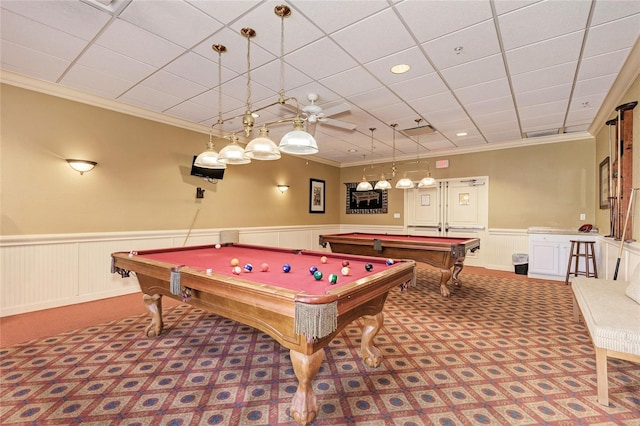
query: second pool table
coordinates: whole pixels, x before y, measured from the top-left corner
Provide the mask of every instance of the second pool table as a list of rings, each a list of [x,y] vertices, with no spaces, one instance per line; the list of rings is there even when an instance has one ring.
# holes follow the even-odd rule
[[[476,238],[459,238],[404,235],[363,233],[354,232],[337,234],[320,235],[319,240],[320,246],[325,247],[329,243],[332,252],[389,258],[405,258],[428,264],[441,269],[440,290],[442,296],[448,297],[450,292],[446,285],[450,278],[455,285],[461,285],[461,281],[458,276],[462,269],[467,251],[474,252],[480,248],[480,240]]]
[[[390,264],[379,258],[227,243],[222,245],[185,247],[131,252],[112,253],[112,271],[126,277],[134,272],[139,282],[145,304],[152,315],[152,321],[147,330],[147,336],[156,336],[162,333],[163,328],[161,300],[163,296],[170,297],[261,330],[289,349],[293,368],[298,381],[298,388],[292,399],[290,414],[297,423],[305,425],[313,421],[319,411],[312,384],[323,360],[323,349],[347,325],[361,316],[364,321],[361,343],[362,359],[368,366],[377,367],[382,361],[382,352],[373,345],[373,339],[383,324],[383,308],[389,291],[395,287],[406,288],[415,278],[415,262],[411,260],[397,260]],[[324,274],[318,281],[310,272],[310,267],[316,267]],[[344,262],[349,262],[348,275],[341,274]],[[328,279],[331,274],[337,274],[337,283],[332,284]],[[231,264],[234,259],[238,261],[239,270],[234,271]],[[285,263],[290,267],[289,272],[283,272]]]

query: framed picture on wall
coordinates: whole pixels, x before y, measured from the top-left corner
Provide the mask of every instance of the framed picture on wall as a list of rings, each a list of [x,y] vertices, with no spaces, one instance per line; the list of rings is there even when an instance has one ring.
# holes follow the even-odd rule
[[[609,188],[609,172],[610,164],[609,157],[607,157],[599,164],[599,201],[600,209],[609,209],[609,202],[608,198],[610,189]]]
[[[325,181],[316,179],[310,179],[309,206],[309,213],[325,213]]]

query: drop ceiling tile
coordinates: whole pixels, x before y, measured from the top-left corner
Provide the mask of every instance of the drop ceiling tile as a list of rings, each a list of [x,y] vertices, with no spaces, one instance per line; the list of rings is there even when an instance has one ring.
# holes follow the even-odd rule
[[[27,1],[21,0],[15,1],[7,0],[3,0],[1,4],[2,9],[10,10],[16,13],[48,26],[86,40],[90,40],[94,38],[111,17],[108,13],[102,12],[95,8],[81,2],[59,1]]]
[[[639,14],[590,28],[589,31],[586,44],[584,49],[583,58],[587,58],[610,52],[613,49],[618,50],[624,48],[632,47],[637,40],[640,33],[640,12]]]
[[[250,100],[253,105],[254,109],[266,104],[277,101],[277,87],[273,90],[262,85],[252,81],[250,86],[251,90],[251,96]],[[246,76],[240,76],[224,84],[222,88],[223,93],[236,99],[246,101],[248,96],[247,86],[248,82]]]
[[[478,137],[466,138],[457,138],[453,140],[452,141],[453,144],[458,147],[465,147],[472,146],[483,145],[487,143],[483,137],[477,136]]]
[[[483,58],[447,69],[442,70],[443,77],[448,85],[453,89],[458,89],[464,87],[476,85],[487,81],[505,78],[506,76],[505,66],[501,54],[495,55]]]
[[[119,100],[154,111],[164,111],[181,102],[181,99],[163,92],[144,86],[139,85],[134,87],[119,98]]]
[[[577,61],[573,61],[562,64],[545,68],[538,69],[520,74],[512,75],[512,84],[515,93],[521,93],[553,86],[572,83],[575,75],[577,65]]]
[[[494,121],[493,124],[484,124],[478,123],[479,129],[483,134],[487,134],[498,133],[506,131],[507,129],[511,132],[515,132],[520,134],[520,127],[514,113],[512,116],[508,117],[500,123]]]
[[[192,52],[187,52],[163,68],[165,70],[181,77],[209,88],[218,87],[218,63]],[[238,77],[238,73],[234,72],[226,67],[222,66],[222,81],[223,83],[234,78]]]
[[[519,74],[569,62],[573,62],[578,60],[584,34],[584,31],[577,31],[577,32],[522,47],[507,51],[506,54],[509,69],[512,74]]]
[[[125,78],[127,76],[117,76],[103,72],[99,69],[94,68],[90,68],[80,64],[75,64],[65,75],[61,81],[63,85],[77,89],[87,93],[91,93],[108,98],[116,98],[134,85],[136,81],[129,80]]]
[[[455,145],[449,141],[443,138],[444,139],[440,139],[433,141],[428,141],[421,144],[430,151],[440,151],[449,150],[455,148]]]
[[[444,134],[447,136],[455,136],[456,133],[467,131],[468,132],[475,132],[475,126],[470,119],[465,117],[453,121],[441,122],[435,126],[439,132]]]
[[[461,107],[457,107],[449,109],[434,111],[427,114],[424,114],[427,121],[438,129],[440,125],[441,126],[447,123],[457,122],[464,120],[468,120],[467,115]]]
[[[429,57],[438,69],[444,69],[500,53],[500,49],[495,26],[491,19],[464,29],[444,36],[423,44],[424,49]],[[461,48],[461,50],[455,51],[456,48]]]
[[[606,96],[608,90],[604,90],[600,93],[596,93],[586,96],[574,96],[571,102],[570,107],[570,111],[585,111],[590,110],[594,113],[591,115],[595,115],[595,114],[604,100]]]
[[[12,43],[19,44],[27,48],[38,51],[70,61],[74,60],[86,46],[86,41],[59,30],[43,25],[21,16],[4,10],[0,17],[1,38]]]
[[[550,39],[576,31],[585,30],[591,3],[591,1],[577,0],[575,1],[542,1],[500,16],[498,18],[503,41],[504,49],[508,50]]]
[[[386,9],[381,12],[366,18],[348,27],[333,34],[332,38],[350,52],[359,62],[364,63],[395,53],[399,50],[408,48],[414,45],[414,41],[392,9]]]
[[[187,0],[188,3],[208,14],[208,15],[225,24],[229,24],[248,12],[259,4],[262,0],[244,0],[240,1],[234,0],[212,1],[192,0]]]
[[[410,116],[416,119],[417,113],[403,102],[399,102],[394,104],[388,105],[380,108],[369,110],[371,114],[381,121],[389,124],[397,122],[399,118]]]
[[[134,1],[129,4],[120,15],[120,18],[132,24],[183,47],[190,48],[223,27],[221,23],[186,2],[175,1]],[[189,24],[183,25],[175,25],[177,21]]]
[[[302,70],[312,78],[317,79],[321,79],[354,67],[358,64],[350,57],[334,42],[328,38],[323,38],[286,56],[286,62],[297,68],[298,70]],[[317,53],[322,51],[322,55]]]
[[[563,101],[550,102],[545,104],[541,104],[518,108],[519,115],[522,120],[526,120],[532,118],[552,115],[553,114],[563,114],[566,112],[568,105],[568,100],[561,100]]]
[[[410,106],[414,108],[418,113],[424,116],[428,116],[432,113],[436,113],[444,109],[449,110],[453,108],[458,108],[459,104],[453,95],[449,91],[435,95],[425,97],[408,102]]]
[[[385,8],[389,7],[387,1],[381,0],[339,1],[331,0],[329,1],[316,2],[312,1],[299,2],[294,5],[294,9],[298,10],[323,31],[328,34],[360,21],[373,14],[380,11]]]
[[[185,100],[195,96],[204,92],[208,89],[205,86],[198,84],[174,74],[161,70],[150,76],[143,81],[141,85],[163,92],[173,95],[177,98]]]
[[[359,66],[343,72],[342,72],[320,80],[321,84],[338,93],[340,93],[344,96],[348,96],[369,91],[374,89],[380,86],[380,83],[368,72],[363,68]]]
[[[429,73],[431,74],[421,75],[421,76],[390,85],[389,88],[407,101],[417,100],[418,99],[437,94],[448,93],[448,89],[440,77],[437,73]]]
[[[458,98],[463,104],[481,102],[490,99],[494,99],[507,97],[511,97],[511,92],[508,80],[504,78],[483,82],[472,86],[463,87],[453,90]]]
[[[389,85],[396,84],[403,81],[413,79],[429,74],[434,73],[434,69],[425,57],[422,51],[417,47],[412,47],[393,54],[367,63],[363,66],[384,83]],[[411,69],[407,72],[402,74],[395,74],[390,71],[392,66],[399,64],[405,64],[410,65]]]
[[[563,125],[564,118],[564,114],[551,114],[546,116],[541,116],[529,118],[522,118],[521,121],[522,125],[522,129],[524,133],[543,131],[550,130],[555,130],[559,128]]]
[[[578,98],[581,97],[588,97],[589,95],[601,93],[607,93],[610,89],[617,76],[616,74],[611,74],[603,76],[590,79],[577,81],[575,87],[574,91],[573,96]]]
[[[474,103],[465,104],[465,107],[468,113],[472,116],[495,113],[505,111],[512,111],[514,107],[514,103],[511,96],[505,96],[507,97],[496,98]]]
[[[489,1],[481,1],[465,0],[463,1],[405,1],[397,5],[397,10],[409,27],[420,43],[422,43],[492,18],[492,13]]]
[[[100,36],[97,40],[96,44],[150,65],[159,67],[164,65],[183,53],[184,49],[179,46],[131,24],[118,19],[109,26]]]
[[[597,109],[593,108],[587,108],[589,109],[578,110],[574,110],[570,111],[567,115],[567,125],[573,126],[581,124],[590,123],[593,119],[597,112]]]
[[[400,101],[401,99],[387,88],[382,87],[371,91],[356,95],[350,98],[351,103],[366,111],[367,110],[376,108]]]
[[[537,2],[541,0],[510,0],[508,1],[498,1],[494,3],[495,9],[497,15],[501,15],[512,11],[518,9],[522,8]]]
[[[280,90],[281,82],[280,83],[281,64],[279,60],[275,60],[257,68],[251,71],[252,80],[264,86],[272,88],[278,91]],[[310,83],[312,79],[286,63],[284,69],[284,87],[286,95],[292,90]]]
[[[595,7],[592,18],[591,25],[593,26],[612,21],[623,17],[632,15],[640,12],[640,2],[636,1],[620,0],[610,0],[606,1],[599,1],[595,3]]]
[[[565,127],[565,133],[582,132],[586,132],[590,126],[590,122],[588,123],[578,125],[568,126]]]
[[[473,120],[478,126],[483,128],[489,125],[498,125],[506,123],[515,123],[517,126],[517,117],[514,109],[510,109],[506,110],[497,112],[484,114],[472,115]]]
[[[502,132],[490,133],[485,133],[486,138],[489,143],[494,143],[512,141],[521,141],[521,134],[516,130],[507,130]]]
[[[229,26],[238,33],[242,28],[247,27],[254,29],[257,33],[253,40],[256,45],[260,46],[274,55],[279,56],[281,49],[281,29],[282,19],[273,12],[275,7],[283,2],[270,0],[260,4]],[[313,42],[325,35],[319,30],[303,15],[292,10],[291,15],[284,19],[284,39],[285,53],[292,52]]]
[[[605,54],[584,59],[581,63],[580,69],[578,75],[578,80],[585,80],[595,78],[614,73],[618,73],[627,57],[631,49],[624,49]]]
[[[0,59],[3,69],[27,75],[47,81],[57,81],[71,62],[30,49],[2,40],[0,44],[0,49],[2,53]]]
[[[129,79],[136,82],[141,80],[153,72],[154,68],[151,66],[124,55],[97,45],[93,44],[79,59],[77,63],[92,69],[100,70],[100,72],[120,78],[123,74]]]
[[[566,99],[570,96],[572,88],[572,84],[564,84],[566,85],[554,86],[545,88],[516,94],[516,101],[519,109],[521,109],[525,107],[550,103]]]
[[[167,114],[187,120],[198,123],[204,122],[206,120],[214,121],[217,117],[214,113],[213,109],[208,108],[204,108],[198,103],[191,101],[185,101],[165,111]],[[205,145],[203,139],[203,148]]]

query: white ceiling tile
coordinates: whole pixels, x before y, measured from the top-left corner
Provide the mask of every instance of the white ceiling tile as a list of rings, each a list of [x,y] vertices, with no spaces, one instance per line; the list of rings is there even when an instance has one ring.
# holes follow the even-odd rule
[[[448,89],[440,77],[437,73],[431,73],[390,85],[389,88],[406,100],[410,101],[432,95],[447,92],[448,94]]]
[[[414,45],[413,40],[391,8],[385,10],[372,16],[366,18],[348,27],[333,34],[332,38],[347,49],[358,60],[362,63],[371,61],[410,47]]]
[[[444,79],[452,89],[457,89],[463,87],[471,86],[491,80],[494,80],[506,77],[505,66],[501,55],[497,54],[443,70],[442,73]]]
[[[598,77],[591,79],[577,81],[575,87],[573,95],[576,98],[582,97],[586,97],[593,94],[603,93],[607,93],[611,87],[617,76],[616,74],[610,74],[604,76]]]
[[[181,99],[163,92],[147,87],[138,85],[122,95],[119,99],[125,102],[155,111],[164,111],[173,106],[179,103]]]
[[[195,53],[188,52],[167,65],[164,69],[167,71],[209,88],[218,86],[219,71],[217,61],[213,61]],[[237,77],[238,73],[232,71],[226,67],[222,65],[222,83]]]
[[[457,138],[451,142],[456,146],[459,147],[466,147],[470,146],[483,145],[487,143],[483,137],[477,136],[476,137],[466,138]]]
[[[485,129],[498,129],[502,126],[513,126],[518,127],[517,117],[515,111],[511,109],[503,111],[479,115],[472,116],[473,120],[480,128]]]
[[[506,54],[509,69],[512,74],[518,74],[578,60],[580,49],[585,31],[579,31],[577,32],[507,51]]]
[[[117,76],[103,72],[99,69],[86,67],[80,64],[75,64],[66,74],[61,81],[61,84],[81,90],[85,92],[95,94],[109,98],[116,98],[134,85],[138,81],[129,80],[125,78],[127,76]]]
[[[255,69],[251,71],[252,80],[264,86],[272,88],[279,91],[281,87],[280,77],[281,71],[281,63],[279,60],[275,60]],[[302,86],[308,84],[314,80],[287,64],[284,64],[284,88],[286,93],[291,91],[291,90]]]
[[[587,58],[610,52],[612,49],[618,50],[623,48],[632,47],[637,40],[640,33],[640,12],[639,14],[590,28],[589,31],[586,44],[584,49],[583,58]]]
[[[374,89],[380,86],[380,83],[368,72],[363,68],[359,66],[332,76],[319,80],[319,82],[333,91],[340,93],[344,96],[348,96],[369,91]]]
[[[400,102],[394,104],[388,105],[384,107],[373,109],[369,111],[375,117],[382,121],[390,124],[395,123],[401,118],[410,116],[416,119],[417,113],[411,108],[404,103]]]
[[[606,90],[600,93],[595,93],[587,96],[579,97],[574,97],[570,105],[570,112],[583,111],[592,110],[592,117],[596,113],[600,105],[604,99],[606,95],[607,91]]]
[[[201,10],[217,20],[225,24],[229,24],[237,19],[259,4],[262,0],[244,0],[240,1],[236,0],[209,1],[195,0],[187,0],[189,4]]]
[[[519,108],[530,106],[550,103],[567,99],[571,92],[572,86],[571,84],[564,84],[566,85],[554,86],[542,89],[516,94],[516,101]]]
[[[190,101],[186,101],[166,110],[166,113],[171,115],[177,117],[199,123],[212,119],[217,119],[213,109],[204,108],[198,103]]]
[[[492,13],[489,1],[485,0],[477,1],[470,0],[452,1],[437,1],[407,0],[397,5],[397,9],[400,14],[418,40],[421,43],[461,29],[492,18]]]
[[[96,43],[101,46],[130,57],[150,65],[161,66],[169,62],[185,51],[184,49],[177,45],[131,24],[121,20],[116,20],[101,34]]]
[[[510,141],[519,141],[521,138],[521,133],[517,130],[506,130],[501,132],[489,133],[485,133],[485,137],[486,137],[489,143],[494,143]]]
[[[381,0],[339,1],[333,0],[326,0],[324,1],[308,1],[296,3],[294,8],[298,10],[323,31],[327,34],[331,33],[361,20],[385,8],[390,7],[386,0]]]
[[[561,85],[573,82],[577,65],[577,61],[573,61],[558,65],[513,75],[511,80],[513,87],[515,93],[521,93],[545,88],[545,87]]]
[[[522,8],[537,2],[541,0],[509,0],[507,1],[498,1],[494,2],[494,4],[497,15],[501,15],[512,11],[518,9]]]
[[[4,11],[0,16],[1,39],[12,43],[19,44],[27,48],[65,59],[71,61],[83,50],[86,45],[85,41],[67,33],[39,23],[10,12]]]
[[[591,24],[592,26],[597,25],[635,14],[640,13],[640,2],[636,1],[622,0],[608,0],[606,1],[599,1],[595,2],[595,7],[592,18]]]
[[[141,80],[153,72],[154,68],[146,64],[129,57],[94,44],[79,58],[78,64],[94,69],[98,70],[103,73],[121,78],[124,74],[129,79],[136,82]]]
[[[400,98],[386,88],[379,88],[369,92],[358,94],[350,98],[351,102],[355,105],[364,110],[374,109],[392,103],[399,102]]]
[[[556,129],[560,128],[563,124],[564,114],[548,114],[550,115],[533,117],[531,118],[521,119],[522,129],[524,133],[548,130]]]
[[[20,0],[3,0],[0,6],[4,9],[10,10],[21,15],[48,26],[86,40],[90,40],[94,38],[111,17],[108,13],[101,12],[97,9],[81,2],[40,0],[36,1],[32,0],[28,1]]]
[[[455,133],[467,131],[469,132],[471,131],[475,132],[475,126],[469,118],[465,117],[453,121],[443,122],[436,126],[439,132],[451,137],[455,136]]]
[[[207,87],[183,78],[177,75],[161,70],[159,71],[150,76],[143,81],[141,85],[170,94],[180,99],[188,99],[206,91]]]
[[[57,81],[71,62],[30,49],[2,40],[0,46],[1,53],[0,58],[2,68],[8,70],[27,75],[47,81]]]
[[[493,21],[486,21],[450,34],[423,44],[424,49],[437,68],[443,69],[458,65],[500,53],[500,46],[498,40],[495,26]],[[456,48],[463,48],[455,52]]]
[[[425,57],[422,51],[417,47],[413,47],[396,53],[367,63],[363,66],[384,83],[389,85],[398,83],[403,81],[417,78],[429,74],[434,73],[434,69]],[[411,68],[408,72],[400,74],[395,74],[390,71],[392,66],[399,64],[409,64]]]
[[[592,1],[582,0],[566,1],[550,0],[538,2],[506,14],[499,16],[499,24],[505,50],[509,50],[585,29],[590,8]]]
[[[514,105],[512,97],[508,96],[506,97],[496,98],[478,102],[465,104],[465,107],[468,113],[472,116],[495,113],[505,111],[509,111],[513,110]]]
[[[444,92],[439,94],[412,100],[408,102],[418,113],[424,116],[428,116],[432,113],[446,109],[446,110],[459,107],[459,104],[450,92]]]
[[[323,38],[286,56],[286,62],[300,70],[306,71],[306,74],[315,79],[320,79],[354,67],[358,64],[350,57],[334,42],[327,38]],[[324,52],[320,56],[318,52]],[[331,61],[326,59],[331,57]]]
[[[541,104],[523,107],[518,108],[518,112],[520,117],[523,121],[531,118],[538,117],[546,116],[554,114],[564,114],[568,107],[568,103],[565,99],[561,101],[551,102],[545,104]]]
[[[250,86],[251,94],[251,101],[255,109],[256,108],[267,103],[275,102],[277,99],[277,92],[278,88],[274,86],[273,90],[262,85],[252,81]],[[248,96],[248,92],[247,87],[248,81],[247,77],[243,75],[223,84],[222,89],[223,93],[236,99],[246,101]]]
[[[585,80],[615,73],[618,73],[629,53],[630,49],[624,49],[584,59],[581,63],[578,75],[578,80]]]
[[[429,123],[438,128],[444,124],[458,121],[467,120],[468,118],[464,111],[459,107],[449,109],[434,111],[427,114],[423,114]]]
[[[204,39],[222,28],[222,24],[198,9],[183,1],[175,0],[171,1],[132,1],[120,15],[121,19],[184,47],[189,48],[200,42]],[[174,25],[175,22],[188,22],[188,25]]]
[[[499,78],[501,79],[491,80],[474,85],[455,89],[454,91],[459,100],[464,103],[472,103],[481,102],[489,99],[496,98],[511,97],[511,92],[507,78]]]
[[[447,150],[455,148],[455,145],[443,138],[438,140],[423,142],[420,143],[430,151],[438,151]]]

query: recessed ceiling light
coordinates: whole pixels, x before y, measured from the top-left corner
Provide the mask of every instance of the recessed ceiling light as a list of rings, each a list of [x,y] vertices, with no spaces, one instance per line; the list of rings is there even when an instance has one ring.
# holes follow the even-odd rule
[[[408,72],[411,68],[409,65],[405,64],[399,64],[392,67],[391,68],[391,72],[395,74],[400,74]]]
[[[457,135],[455,136],[461,137],[466,136],[469,134],[466,132],[459,132],[455,134]]]

